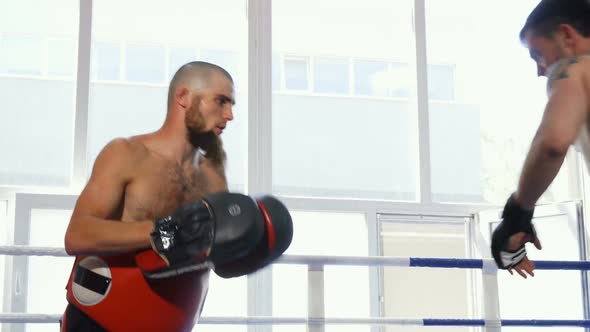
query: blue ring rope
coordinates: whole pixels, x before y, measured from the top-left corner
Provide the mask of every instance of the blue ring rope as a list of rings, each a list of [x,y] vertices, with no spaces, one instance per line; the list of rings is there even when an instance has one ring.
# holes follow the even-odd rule
[[[483,268],[483,260],[479,259],[462,259],[440,258],[410,258],[410,267],[427,267],[450,268],[472,268],[479,269]],[[537,270],[590,270],[590,261],[533,261]]]
[[[548,327],[590,327],[590,320],[550,320],[548,319],[544,320],[540,319],[522,320],[507,319],[505,320],[501,320],[501,326],[525,326]],[[423,319],[424,326],[485,326],[485,320],[481,319]]]

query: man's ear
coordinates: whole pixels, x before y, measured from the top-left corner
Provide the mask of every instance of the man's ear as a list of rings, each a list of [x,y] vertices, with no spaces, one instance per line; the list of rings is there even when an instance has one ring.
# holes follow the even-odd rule
[[[577,41],[578,35],[577,31],[570,25],[568,24],[560,24],[558,28],[558,32],[563,36],[563,39],[567,47],[571,47],[575,46],[573,44]]]
[[[188,88],[184,86],[181,86],[175,90],[174,98],[175,98],[176,103],[178,103],[181,107],[186,108],[190,107],[191,103],[191,92]]]

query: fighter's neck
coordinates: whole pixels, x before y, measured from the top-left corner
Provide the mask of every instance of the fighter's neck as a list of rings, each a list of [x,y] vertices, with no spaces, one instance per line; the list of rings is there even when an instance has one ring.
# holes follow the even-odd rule
[[[188,141],[186,129],[184,128],[175,130],[172,128],[163,127],[153,134],[153,148],[160,154],[171,160],[175,160],[178,164],[183,165],[187,163],[194,163],[197,153],[197,149]]]

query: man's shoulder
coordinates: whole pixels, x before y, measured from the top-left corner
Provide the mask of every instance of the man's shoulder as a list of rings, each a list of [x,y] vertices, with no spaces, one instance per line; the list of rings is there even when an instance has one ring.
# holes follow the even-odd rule
[[[107,143],[101,152],[101,154],[117,159],[124,160],[125,162],[136,161],[144,158],[147,153],[147,149],[143,142],[136,137],[119,137],[113,139]]]
[[[554,68],[549,72],[547,83],[547,90],[549,94],[552,91],[554,87],[558,86],[560,82],[564,82],[568,86],[571,84],[580,84],[586,82],[590,74],[590,56],[584,55],[579,55],[570,57],[562,58],[552,65]]]
[[[580,65],[576,68],[573,70],[579,70],[585,82],[586,83],[590,82],[590,53],[586,53],[585,55],[579,57],[579,61]]]
[[[146,149],[142,142],[132,137],[119,137],[111,140],[102,148],[95,161],[93,166],[92,177],[99,177],[103,175],[111,176],[115,174],[128,180],[130,180],[136,176],[137,165],[141,163],[145,159]]]

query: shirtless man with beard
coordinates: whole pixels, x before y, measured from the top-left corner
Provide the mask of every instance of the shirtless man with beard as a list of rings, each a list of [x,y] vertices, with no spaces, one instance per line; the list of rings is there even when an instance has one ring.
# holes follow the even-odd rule
[[[166,119],[160,129],[152,133],[114,140],[107,144],[97,157],[89,180],[78,199],[65,236],[65,248],[68,254],[77,257],[67,287],[68,305],[62,319],[62,331],[172,331],[190,331],[202,309],[208,288],[209,269],[201,269],[170,278],[150,279],[144,276],[136,261],[137,252],[153,249],[154,221],[174,214],[185,204],[201,200],[207,194],[228,191],[224,168],[225,154],[219,137],[233,117],[234,87],[231,75],[219,66],[204,62],[191,62],[181,67],[174,76],[169,87]]]

